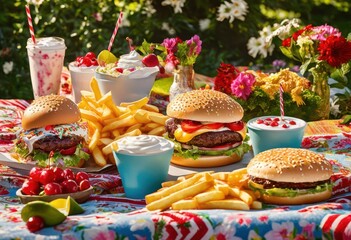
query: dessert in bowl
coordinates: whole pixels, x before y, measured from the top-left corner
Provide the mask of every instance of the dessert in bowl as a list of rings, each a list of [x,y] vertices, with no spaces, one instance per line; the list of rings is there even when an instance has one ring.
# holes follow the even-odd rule
[[[286,147],[293,148],[300,148],[306,125],[305,121],[297,118],[291,117],[284,117],[283,119],[279,116],[264,116],[251,119],[247,122],[248,131],[252,145],[254,155],[269,149]]]
[[[159,64],[158,60],[149,62],[135,51],[132,51],[128,54],[122,55],[117,63],[110,63],[100,66],[96,69],[95,76],[102,94],[105,94],[111,91],[114,102],[118,105],[122,102],[131,102],[140,99],[149,95],[156,77],[159,72]]]
[[[90,84],[91,78],[95,76],[94,75],[95,71],[98,66],[98,63],[95,55],[93,52],[89,52],[84,56],[77,57],[75,61],[70,63],[69,66],[69,70],[70,72],[73,91],[73,98],[76,103],[80,102],[81,98],[81,90],[90,91]]]

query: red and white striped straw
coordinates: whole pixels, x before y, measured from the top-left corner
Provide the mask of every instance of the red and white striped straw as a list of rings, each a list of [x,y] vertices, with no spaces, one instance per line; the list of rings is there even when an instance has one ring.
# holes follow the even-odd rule
[[[111,51],[111,48],[113,44],[115,37],[118,31],[120,24],[121,26],[123,16],[123,12],[120,12],[118,19],[117,19],[115,27],[108,46],[108,51]]]
[[[34,29],[33,27],[31,15],[29,5],[26,5],[26,12],[29,28],[30,33],[33,43],[36,44],[35,34],[34,33]]]
[[[280,84],[280,89],[279,87],[280,93],[280,108],[281,120],[284,120],[284,114],[285,116],[284,111],[284,105],[283,92],[284,92],[281,82]]]

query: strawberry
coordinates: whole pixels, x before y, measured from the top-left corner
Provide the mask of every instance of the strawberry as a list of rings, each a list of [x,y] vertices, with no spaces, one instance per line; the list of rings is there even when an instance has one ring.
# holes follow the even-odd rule
[[[142,59],[142,63],[147,67],[152,67],[159,66],[159,62],[157,56],[154,54],[150,54],[146,56]]]

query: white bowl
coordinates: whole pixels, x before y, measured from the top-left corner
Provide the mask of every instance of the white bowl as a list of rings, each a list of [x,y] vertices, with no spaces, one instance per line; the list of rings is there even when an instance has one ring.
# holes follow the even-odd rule
[[[141,69],[136,70],[128,74],[122,74],[117,77],[111,76],[112,75],[96,72],[95,73],[95,77],[98,83],[101,93],[105,94],[111,91],[113,99],[115,104],[118,105],[122,102],[132,102],[140,99],[149,95],[155,80],[156,76],[159,71],[159,67],[146,67]]]
[[[74,65],[74,61],[69,64],[69,69],[71,77],[72,86],[73,92],[73,98],[75,103],[77,103],[81,101],[81,91],[83,90],[87,91],[91,91],[90,86],[90,82],[92,77],[94,77],[95,69],[96,71],[97,66],[85,67],[78,67]]]

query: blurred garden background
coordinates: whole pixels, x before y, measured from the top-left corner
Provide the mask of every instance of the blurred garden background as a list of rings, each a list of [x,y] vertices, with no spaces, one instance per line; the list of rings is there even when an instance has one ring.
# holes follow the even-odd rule
[[[199,35],[202,41],[202,51],[194,67],[197,73],[212,77],[217,74],[216,70],[221,62],[230,63],[236,66],[247,66],[265,71],[279,71],[271,64],[277,60],[284,60],[288,66],[294,66],[295,62],[289,62],[279,49],[280,42],[269,46],[265,45],[263,39],[274,30],[274,26],[287,18],[299,18],[304,25],[310,24],[317,25],[329,24],[339,29],[346,37],[351,30],[351,2],[347,0],[279,0],[275,1],[261,0],[149,0],[130,1],[106,0],[1,0],[0,5],[2,12],[0,16],[0,98],[20,98],[29,99],[33,98],[31,86],[26,46],[26,42],[29,37],[28,25],[25,10],[25,4],[30,4],[36,37],[47,36],[58,36],[65,39],[67,48],[65,59],[66,66],[78,56],[83,55],[90,50],[97,53],[106,48],[120,11],[124,11],[124,18],[111,51],[117,56],[129,52],[126,36],[133,39],[133,45],[139,45],[145,40],[149,42],[161,43],[163,39],[177,36],[183,39],[188,39],[195,34]],[[338,88],[351,87],[351,80],[347,80]]]

